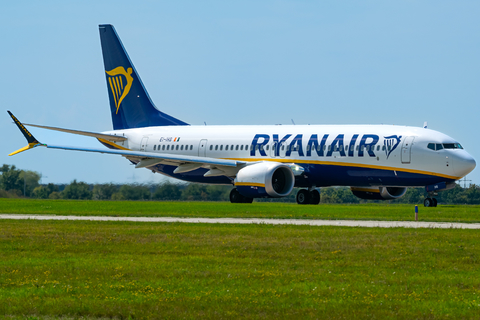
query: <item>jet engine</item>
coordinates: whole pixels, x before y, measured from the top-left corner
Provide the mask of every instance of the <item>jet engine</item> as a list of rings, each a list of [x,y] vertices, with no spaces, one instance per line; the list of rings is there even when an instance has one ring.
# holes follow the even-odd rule
[[[406,193],[407,187],[351,187],[352,193],[359,198],[369,200],[391,200],[401,198]]]
[[[265,197],[271,197],[275,198],[282,197],[289,195],[293,188],[295,181],[294,174],[290,166],[281,163],[273,162],[262,162],[253,164],[241,169],[237,174],[235,181],[235,185],[239,193],[246,197],[254,198]]]

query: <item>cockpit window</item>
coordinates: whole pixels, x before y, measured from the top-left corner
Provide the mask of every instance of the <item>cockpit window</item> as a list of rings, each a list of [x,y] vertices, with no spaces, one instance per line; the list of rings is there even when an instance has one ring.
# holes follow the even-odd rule
[[[444,143],[443,146],[446,149],[463,149],[463,147],[458,143]]]
[[[463,147],[458,143],[445,143],[441,144],[437,143],[438,144],[432,143],[428,143],[427,148],[432,150],[436,151],[444,149],[463,149]]]

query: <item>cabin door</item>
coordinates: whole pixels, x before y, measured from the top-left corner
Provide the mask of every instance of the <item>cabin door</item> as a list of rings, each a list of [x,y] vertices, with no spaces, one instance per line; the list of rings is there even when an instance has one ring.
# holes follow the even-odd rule
[[[207,141],[207,139],[202,139],[199,144],[198,151],[198,156],[201,157],[206,157]]]
[[[402,163],[407,164],[411,162],[411,149],[415,137],[411,136],[409,136],[404,139],[402,147],[401,160]]]
[[[146,151],[147,144],[148,138],[149,137],[143,137],[141,141],[140,150],[141,151]]]

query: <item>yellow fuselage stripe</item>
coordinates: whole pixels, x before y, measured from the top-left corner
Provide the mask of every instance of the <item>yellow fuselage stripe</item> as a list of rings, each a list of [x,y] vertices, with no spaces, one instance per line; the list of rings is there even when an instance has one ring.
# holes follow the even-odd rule
[[[281,159],[275,158],[263,159],[241,158],[223,158],[229,160],[244,161],[248,162],[261,161],[268,161],[284,163],[294,163],[299,164],[303,163],[308,164],[329,165],[338,166],[345,166],[361,168],[365,168],[383,170],[404,172],[421,174],[441,177],[449,179],[457,180],[462,178],[438,173],[419,170],[402,168],[390,167],[384,166],[353,163],[348,163],[328,161],[303,160],[293,159]]]
[[[235,186],[250,186],[263,187],[264,189],[265,185],[266,184],[259,183],[243,182],[237,182],[236,181]]]

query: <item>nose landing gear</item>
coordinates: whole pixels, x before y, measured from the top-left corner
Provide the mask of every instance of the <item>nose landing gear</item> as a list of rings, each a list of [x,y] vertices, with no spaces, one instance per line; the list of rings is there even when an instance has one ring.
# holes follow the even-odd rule
[[[424,207],[437,207],[437,199],[432,197],[438,194],[431,194],[429,193],[427,198],[425,198],[424,203]]]

